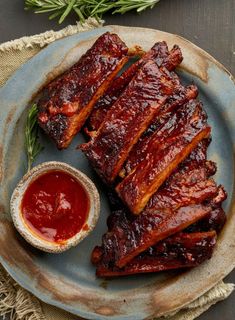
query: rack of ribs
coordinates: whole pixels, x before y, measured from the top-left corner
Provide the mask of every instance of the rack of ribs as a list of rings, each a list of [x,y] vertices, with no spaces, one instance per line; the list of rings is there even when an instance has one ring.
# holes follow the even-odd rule
[[[151,198],[144,211],[139,216],[135,216],[128,212],[121,202],[111,193],[110,200],[114,211],[107,220],[108,231],[103,237],[102,247],[96,247],[92,256],[92,260],[97,260],[97,252],[102,252],[102,260],[100,257],[100,266],[113,264],[118,271],[120,267],[124,268],[133,262],[135,258],[151,246],[156,245],[159,239],[163,239],[183,230],[190,232],[203,232],[214,231],[219,232],[226,221],[225,213],[221,207],[221,203],[226,199],[226,194],[224,190],[221,186],[217,187],[210,176],[215,174],[216,168],[213,162],[207,161],[206,153],[210,140],[205,138],[198,145],[177,169]],[[101,276],[109,276],[101,272],[98,265],[97,274]],[[185,214],[185,209],[190,210],[189,215]],[[164,234],[164,224],[168,233]],[[197,209],[199,217],[194,216]],[[197,218],[196,224],[192,221]],[[187,217],[184,221],[180,218]],[[197,196],[193,193],[197,190]],[[178,202],[179,198],[183,202]],[[190,227],[185,227],[187,223]],[[208,211],[204,211],[207,207]],[[150,269],[153,271],[158,269]],[[156,260],[156,267],[158,263]]]
[[[96,247],[93,253],[92,261],[97,267],[96,273],[98,277],[111,277],[129,275],[143,273],[156,272],[175,269],[189,268],[194,267],[211,258],[214,247],[216,243],[216,231],[209,231],[210,232],[184,233],[180,233],[168,238],[149,248],[122,268],[118,268],[113,262],[105,263],[102,259],[102,248]]]
[[[105,93],[97,102],[90,117],[87,122],[90,141],[80,147],[105,183],[107,189],[111,190],[112,212],[107,221],[108,231],[102,236],[102,245],[94,248],[91,259],[97,268],[97,276],[108,277],[189,267],[193,267],[210,258],[216,242],[216,237],[224,225],[226,218],[222,205],[227,196],[223,187],[217,185],[212,177],[216,171],[216,164],[207,160],[207,149],[209,145],[211,129],[207,122],[207,116],[201,103],[195,100],[199,92],[195,85],[184,86],[174,70],[182,60],[182,53],[176,45],[170,52],[165,42],[159,42],[113,81]]]
[[[81,57],[79,61],[63,74],[54,80],[45,87],[42,93],[42,97],[38,102],[38,123],[44,130],[54,141],[59,149],[67,148],[75,134],[77,134],[89,116],[95,104],[108,88],[110,83],[128,60],[128,48],[117,35],[107,32],[98,38],[92,47]]]
[[[38,123],[54,141],[59,149],[66,148],[84,124],[90,141],[79,146],[105,184],[109,194],[112,212],[107,221],[108,231],[102,236],[102,244],[94,248],[91,259],[96,266],[96,274],[100,277],[110,277],[194,267],[211,257],[217,237],[227,218],[221,205],[227,196],[223,186],[217,185],[212,177],[217,169],[215,163],[207,159],[207,151],[210,141],[211,129],[207,122],[207,116],[201,103],[196,100],[199,91],[195,85],[183,85],[179,77],[174,70],[181,62],[183,58],[180,48],[175,45],[170,51],[165,41],[158,42],[147,52],[129,49],[117,35],[107,32],[98,38],[91,48],[67,71],[45,86],[38,102]],[[123,71],[123,67],[135,53],[141,54],[138,60]]]
[[[162,129],[153,134],[148,142],[143,159],[133,170],[116,188],[117,193],[123,201],[129,208],[132,213],[138,214],[144,209],[150,198],[175,169],[190,153],[197,145],[202,140],[210,136],[210,128],[207,123],[206,115],[203,111],[200,103],[195,101],[191,101],[178,109],[162,128]]]
[[[94,108],[88,120],[88,128],[93,131],[97,131],[106,116],[108,111],[114,103],[120,96],[123,92],[138,70],[144,63],[150,60],[154,60],[159,67],[163,66],[170,71],[174,70],[182,61],[183,57],[180,48],[176,45],[169,51],[166,42],[162,41],[163,42],[158,42],[136,62],[134,63],[118,77],[114,79],[110,86],[104,95],[99,99]],[[89,133],[88,129],[87,131],[88,135]]]
[[[109,184],[113,183],[135,143],[136,143],[141,135],[147,128],[153,119],[159,112],[160,108],[165,102],[168,96],[173,92],[174,84],[174,80],[170,73],[163,67],[159,68],[154,61],[147,61],[138,71],[120,97],[111,107],[97,132],[88,143],[81,146],[82,149],[94,168],[105,182]]]
[[[210,206],[210,210],[205,214],[203,218],[199,218],[197,223],[189,222],[189,227],[185,228],[181,225],[179,223],[176,230],[170,230],[171,225],[168,223],[171,221],[178,223],[178,215],[181,215],[177,209],[172,217],[162,214],[160,218],[158,210],[144,211],[145,216],[141,215],[134,219],[133,216],[124,209],[117,210],[110,216],[107,222],[109,231],[103,237],[103,242],[102,247],[97,247],[96,246],[92,260],[97,254],[97,250],[102,252],[104,254],[100,258],[101,263],[109,264],[111,263],[117,267],[122,268],[132,262],[137,257],[159,241],[158,238],[163,230],[160,230],[162,225],[161,221],[166,222],[168,232],[162,239],[169,237],[173,234],[183,230],[188,233],[195,232],[202,232],[215,231],[218,235],[226,221],[226,216],[220,204],[226,199],[226,193],[220,185],[217,190],[217,194],[212,198],[207,199],[206,203]],[[193,207],[191,218],[194,219],[194,211],[196,207]],[[203,201],[203,199],[199,200],[198,202]],[[185,207],[182,208],[184,211]]]

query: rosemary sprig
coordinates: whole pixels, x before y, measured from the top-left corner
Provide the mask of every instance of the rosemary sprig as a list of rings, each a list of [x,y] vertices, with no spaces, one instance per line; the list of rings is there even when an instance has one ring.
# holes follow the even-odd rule
[[[33,104],[28,113],[25,128],[25,147],[27,155],[27,170],[28,172],[31,168],[33,163],[40,152],[41,152],[43,148],[38,139],[38,132],[37,115],[38,111],[37,106],[36,104]]]
[[[102,19],[103,14],[107,12],[115,13],[119,13],[123,14],[131,10],[135,10],[139,13],[148,8],[153,8],[156,3],[161,0],[95,0],[25,0],[25,10],[33,9],[35,13],[51,13],[48,19],[53,19],[59,17],[59,23],[62,23],[69,14],[73,11],[77,14],[80,21],[83,22],[86,18],[90,17],[94,17],[98,20]]]

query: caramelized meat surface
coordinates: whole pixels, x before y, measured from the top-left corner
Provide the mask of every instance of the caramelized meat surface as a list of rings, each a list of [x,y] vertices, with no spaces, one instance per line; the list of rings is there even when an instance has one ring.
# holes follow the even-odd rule
[[[200,204],[183,207],[175,211],[167,210],[157,211],[150,213],[143,212],[142,214],[135,218],[124,210],[117,211],[111,215],[108,223],[110,231],[105,234],[102,239],[102,248],[103,252],[102,259],[105,264],[109,263],[113,261],[117,267],[122,268],[131,261],[135,257],[160,241],[170,236],[183,230],[188,226],[206,216],[211,210],[210,206]]]
[[[145,210],[150,212],[158,209],[167,208],[176,209],[182,206],[196,203],[200,203],[218,196],[219,190],[213,179],[208,177],[213,175],[216,171],[215,164],[211,161],[207,161],[206,153],[208,144],[208,140],[203,140],[178,167],[151,198],[146,206]]]
[[[79,61],[63,74],[54,80],[45,87],[42,93],[42,97],[38,103],[39,112],[38,117],[38,123],[44,130],[55,142],[59,149],[66,148],[70,143],[73,137],[81,128],[91,112],[99,97],[103,95],[112,80],[127,61],[127,55],[128,49],[126,46],[116,34],[111,34],[107,32],[98,38],[92,47],[81,57]]]
[[[101,246],[95,247],[92,254],[92,262],[97,266],[97,275],[101,277],[109,277],[189,267],[193,267],[210,258],[216,241],[216,233],[220,232],[227,218],[221,206],[227,195],[222,186],[217,186],[212,177],[216,171],[216,164],[207,160],[207,149],[210,142],[210,128],[207,122],[207,116],[202,107],[201,103],[195,100],[199,92],[195,85],[183,86],[177,74],[172,71],[182,60],[180,49],[176,46],[169,52],[165,42],[158,43],[140,59],[113,81],[110,87],[96,104],[89,122],[91,142],[80,146],[93,166],[109,189],[112,213],[107,220],[108,232],[103,235]]]
[[[129,261],[141,252],[146,250],[150,246],[157,243],[158,239],[162,236],[162,225],[165,226],[169,233],[161,238],[163,239],[176,232],[171,227],[172,224],[177,228],[177,232],[183,230],[186,232],[205,232],[214,230],[219,233],[226,220],[225,214],[220,204],[226,199],[226,193],[220,185],[212,198],[212,194],[209,194],[209,198],[205,201],[205,197],[196,199],[198,206],[194,204],[187,207],[182,207],[182,212],[178,209],[174,210],[166,209],[169,204],[167,201],[166,207],[160,210],[156,209],[161,205],[153,201],[149,203],[144,211],[136,218],[117,202],[113,204],[116,211],[111,214],[107,222],[109,232],[103,238],[102,249],[104,253],[103,259],[107,262],[110,261],[117,261],[117,265],[122,267],[126,264],[126,260]],[[208,212],[198,218],[194,216],[196,208],[201,208],[208,207]],[[188,217],[184,210],[188,209],[194,208]],[[185,179],[181,177],[182,181],[182,188],[184,188],[184,183]],[[189,227],[185,227],[181,222],[188,224]],[[195,200],[194,196],[191,197],[192,204]],[[172,179],[170,184],[174,185],[174,179]],[[188,189],[189,193],[188,197],[190,198],[190,189]],[[186,218],[184,222],[179,219]],[[203,200],[205,204],[200,205]],[[192,220],[198,219],[196,223]],[[154,211],[154,204],[157,206]],[[189,218],[192,221],[185,221]],[[169,187],[165,186],[166,190]],[[198,181],[200,184],[200,177]],[[174,205],[175,200],[172,201]],[[201,150],[199,150],[199,155]],[[206,176],[210,174],[209,172]]]
[[[186,228],[185,232],[202,232],[215,230],[218,235],[220,233],[222,229],[226,222],[226,215],[224,211],[221,206],[217,206],[219,207],[213,209],[210,213],[196,223],[191,225],[187,228]]]
[[[195,203],[199,203],[216,196],[218,192],[218,188],[216,184],[213,179],[208,179],[208,171],[206,166],[202,167],[196,168],[188,168],[185,170],[178,171],[170,177],[167,181],[150,199],[146,206],[145,211],[149,212],[164,208],[176,209],[180,207]]]
[[[96,135],[92,138],[90,142],[80,147],[82,149],[102,179],[107,183],[112,183],[117,176],[130,151],[141,135],[149,125],[154,117],[157,115],[161,107],[173,90],[174,82],[168,71],[164,68],[159,69],[157,65],[154,61],[149,61],[140,68],[122,95],[110,109]]]
[[[103,237],[102,252],[102,264],[117,261],[118,257],[122,256],[125,264],[125,258],[132,262],[129,258],[130,250],[133,255],[142,251],[141,247],[146,243],[146,250],[150,242],[155,241],[155,226],[158,233],[162,221],[170,224],[166,228],[170,230],[171,211],[173,212],[172,217],[177,218],[179,207],[186,205],[199,204],[204,202],[209,204],[210,208],[207,214],[200,219],[194,224],[192,219],[186,229],[187,232],[210,231],[214,230],[219,231],[221,225],[225,224],[225,216],[220,206],[222,201],[226,200],[226,194],[221,187],[216,187],[215,182],[208,178],[215,173],[216,169],[214,163],[207,161],[207,156],[206,154],[210,139],[203,139],[198,145],[180,165],[177,169],[151,198],[142,214],[136,217],[127,211],[121,202],[113,192],[109,192],[109,199],[111,203],[111,208],[114,212],[108,218],[107,223],[109,232]],[[178,230],[184,230],[184,225],[183,227]],[[117,251],[123,252],[117,254]]]
[[[181,85],[178,85],[173,94],[168,98],[166,102],[161,108],[158,116],[153,121],[147,130],[143,134],[138,141],[131,151],[129,155],[122,171],[120,175],[123,177],[128,174],[134,169],[136,165],[140,163],[145,157],[146,148],[148,147],[148,141],[150,141],[152,135],[161,129],[161,128],[165,123],[173,114],[172,111],[193,99],[197,98],[198,91],[196,86],[192,85],[185,88]]]
[[[176,168],[190,153],[197,145],[200,141],[206,138],[210,135],[210,128],[207,123],[206,119],[206,115],[202,110],[201,105],[194,101],[189,102],[191,103],[186,104],[178,110],[174,114],[164,125],[161,129],[151,136],[145,151],[143,159],[134,169],[116,188],[117,193],[133,214],[139,214],[144,208],[151,197]]]
[[[219,234],[226,222],[226,215],[222,207],[222,202],[226,200],[227,196],[227,194],[223,187],[221,185],[218,187],[218,191],[216,196],[212,198],[209,202],[212,208],[212,211],[202,219],[200,220],[196,223],[189,226],[185,231],[188,232],[196,232],[200,231],[201,232],[214,230]]]
[[[196,98],[198,94],[198,88],[194,85],[189,85],[185,87],[179,82],[177,86],[175,88],[172,95],[168,98],[166,102],[162,107],[159,116],[156,117],[152,123],[143,136],[149,136],[155,132],[165,121],[167,119],[171,116],[172,112],[173,111],[178,107],[179,107],[188,102]]]
[[[149,228],[148,224],[152,224],[155,214],[158,214],[157,208],[161,206],[158,202],[154,202],[154,195],[153,197],[153,201],[150,201],[143,213],[136,218],[128,212],[116,198],[114,194],[111,194],[111,198],[109,197],[111,201],[112,209],[115,210],[108,218],[107,222],[109,234],[116,234],[127,235],[128,242],[132,244],[137,243],[135,240],[136,229],[138,236],[142,234],[141,239],[147,238],[149,242],[150,237],[149,235]],[[214,230],[219,233],[226,221],[226,216],[221,206],[222,202],[226,199],[227,195],[223,188],[219,186],[215,195],[211,199],[211,193],[205,202],[205,196],[201,199],[197,199],[197,204],[203,201],[210,206],[210,211],[203,218],[198,220],[198,222],[190,224],[190,226],[183,230],[186,232],[205,232]],[[111,248],[119,246],[119,242],[118,237],[114,237],[110,242],[109,238],[108,246],[109,250],[105,251],[107,254],[106,260],[109,261],[111,256],[115,261],[116,257]],[[187,159],[185,163],[189,161],[190,157],[202,160],[203,157],[202,146],[198,150],[198,156],[195,157],[196,153],[194,151]],[[163,189],[169,190],[168,189],[171,183],[174,187],[174,179],[170,178]],[[127,243],[125,237],[121,236],[119,240],[125,244]],[[184,189],[184,183],[186,178],[187,172],[185,172],[185,180],[183,177],[181,188]],[[104,237],[102,248],[106,247],[106,237]],[[201,161],[199,161],[199,169],[203,165]],[[188,189],[188,196],[190,200],[190,190]],[[201,180],[200,175],[197,179],[199,183]],[[127,255],[128,249],[123,249]],[[115,245],[112,244],[113,239],[115,239]],[[166,209],[169,203],[170,202],[166,202]],[[211,172],[209,172],[205,178],[209,176]],[[194,197],[192,197],[192,203],[194,203]],[[168,216],[168,211],[164,220]],[[142,245],[141,240],[138,244]],[[156,210],[154,210],[154,205],[156,206]],[[165,211],[163,206],[161,210]],[[177,176],[178,172],[174,174]],[[173,206],[175,202],[173,199]],[[133,229],[133,225],[136,227]],[[159,191],[155,194],[157,195]]]
[[[92,254],[92,262],[97,265],[97,269],[96,273],[98,277],[109,277],[129,275],[140,273],[156,272],[174,269],[194,267],[211,258],[214,247],[216,243],[216,234],[213,230],[209,232],[199,233],[193,233],[189,234],[185,233],[180,233],[166,239],[151,247],[140,255],[136,257],[123,268],[119,268],[112,262],[105,264],[102,259],[102,248],[98,247],[95,248]]]
[[[211,210],[210,206],[198,204],[200,205],[191,205],[186,207],[182,207],[174,211],[168,210],[156,211],[152,214],[144,212],[133,221],[125,227],[125,229],[118,227],[107,233],[103,237],[103,246],[105,249],[107,260],[114,260],[116,265],[121,268],[129,262],[136,256],[158,242],[171,235],[181,231],[191,224],[199,220],[208,214]]]
[[[196,203],[200,203],[206,200],[210,200],[210,203],[214,209],[226,199],[226,193],[221,186],[217,187],[212,179],[208,178],[216,173],[216,169],[215,164],[211,161],[207,161],[207,150],[210,140],[208,139],[203,139],[198,145],[182,163],[178,167],[159,189],[150,199],[144,211],[153,213],[155,209],[176,209],[182,206]],[[111,214],[108,219],[107,222],[109,230],[113,229],[115,225],[120,226],[120,224],[127,225],[127,221],[132,221],[136,218],[128,213],[120,198],[118,198],[116,193],[110,189],[107,190],[111,211],[116,213]],[[193,191],[197,191],[196,195]]]
[[[107,91],[99,100],[96,104],[89,118],[88,123],[89,130],[97,131],[106,116],[108,111],[114,103],[120,96],[123,92],[138,70],[143,64],[150,60],[154,60],[159,67],[163,66],[170,71],[174,70],[181,62],[183,60],[181,51],[178,46],[174,46],[172,50],[169,52],[166,42],[162,41],[157,43],[146,53],[138,61],[133,64],[125,71],[118,77],[114,79]]]

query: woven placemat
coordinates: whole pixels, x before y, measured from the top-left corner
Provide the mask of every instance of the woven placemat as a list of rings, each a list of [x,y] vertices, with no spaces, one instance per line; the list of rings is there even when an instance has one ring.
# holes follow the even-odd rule
[[[82,318],[77,317],[55,307],[51,306],[39,301],[38,299],[21,287],[8,275],[4,269],[0,265],[0,315],[4,316],[8,314],[11,320],[77,320]],[[96,20],[90,18],[82,25],[79,23],[67,27],[57,32],[49,31],[41,34],[28,37],[23,37],[19,39],[0,44],[0,86],[3,86],[6,81],[20,66],[31,58],[36,54],[44,47],[55,40],[77,33],[89,30],[101,26]],[[225,284],[222,280],[219,283],[206,293],[182,309],[177,311],[173,314],[164,316],[160,319],[173,320],[192,320],[210,308],[210,306],[220,301],[225,299],[231,294],[234,289],[234,285],[229,283]]]

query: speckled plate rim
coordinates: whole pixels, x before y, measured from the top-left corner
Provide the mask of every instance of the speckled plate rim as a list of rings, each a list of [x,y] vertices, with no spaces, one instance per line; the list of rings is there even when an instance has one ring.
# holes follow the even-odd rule
[[[1,214],[0,227],[0,262],[15,280],[23,287],[45,302],[54,305],[77,315],[90,319],[107,319],[111,318],[115,320],[148,319],[166,314],[184,306],[194,300],[199,296],[207,291],[228,274],[235,267],[235,208],[232,202],[228,215],[228,221],[220,237],[212,259],[195,269],[160,285],[153,284],[136,289],[110,294],[107,290],[101,297],[92,289],[85,290],[77,284],[59,278],[46,272],[40,273],[31,256],[18,243],[11,223],[6,215],[3,195],[0,194],[0,210]],[[6,154],[17,120],[23,111],[19,106],[26,106],[43,84],[48,81],[75,61],[76,55],[76,43],[81,53],[88,48],[97,37],[106,31],[116,32],[129,45],[138,43],[147,48],[151,39],[151,44],[160,40],[166,40],[170,46],[176,43],[181,47],[184,57],[182,68],[197,77],[202,84],[207,82],[207,88],[214,93],[224,108],[224,117],[233,142],[235,135],[235,95],[235,83],[233,77],[225,68],[206,52],[179,36],[151,29],[116,26],[109,26],[102,28],[65,38],[50,45],[21,67],[0,90],[0,99],[2,107],[0,113],[0,165],[1,181],[4,185],[6,170]],[[17,246],[17,257],[8,249]],[[128,305],[122,302],[128,297]],[[16,95],[19,101],[15,103]],[[190,291],[187,289],[190,283]]]

